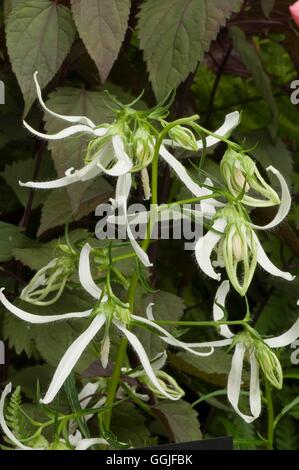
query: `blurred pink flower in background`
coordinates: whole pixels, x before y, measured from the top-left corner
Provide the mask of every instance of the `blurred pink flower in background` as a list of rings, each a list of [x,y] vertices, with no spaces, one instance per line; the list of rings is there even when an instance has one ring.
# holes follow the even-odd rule
[[[289,9],[293,19],[298,26],[299,24],[299,0],[297,1],[289,7]]]

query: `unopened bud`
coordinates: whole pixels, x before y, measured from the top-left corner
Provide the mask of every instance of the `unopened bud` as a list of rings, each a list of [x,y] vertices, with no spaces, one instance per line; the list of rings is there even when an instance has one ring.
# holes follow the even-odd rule
[[[31,280],[27,286],[22,291],[20,297],[23,300],[29,303],[42,306],[51,305],[59,299],[63,292],[68,279],[74,274],[76,267],[75,257],[74,257],[73,253],[69,253],[69,256],[61,256],[54,259],[44,267],[39,270]]]
[[[278,195],[264,179],[259,172],[255,163],[248,155],[241,153],[229,148],[225,153],[220,164],[221,173],[231,194],[236,197],[240,197],[242,194],[242,203],[255,207],[264,207],[276,205],[280,203],[280,199]],[[257,196],[248,194],[250,190],[262,196],[262,199]]]
[[[164,389],[166,393],[172,397],[177,400],[184,396],[185,394],[184,390],[180,388],[175,379],[165,372],[160,370],[156,371],[156,376],[159,382],[160,386]],[[148,377],[148,376],[144,375],[139,377],[139,380],[143,383],[154,393],[156,397],[161,398],[165,398],[161,391],[156,388]]]
[[[218,250],[221,250],[221,253],[217,253],[217,259],[223,259],[226,270],[231,283],[240,295],[245,296],[255,271],[257,263],[257,248],[255,243],[253,230],[246,220],[232,207],[228,206],[221,212],[226,218],[228,223],[223,237],[218,245]]]
[[[283,374],[281,365],[275,353],[262,341],[255,341],[255,352],[256,358],[265,376],[272,385],[277,389],[281,389],[283,385]]]
[[[101,353],[100,360],[102,365],[104,369],[106,369],[108,364],[109,359],[110,347],[111,341],[110,343],[110,338],[107,334],[102,342],[101,349]]]
[[[154,140],[150,133],[144,128],[140,126],[133,135],[133,146],[134,156],[137,161],[137,165],[145,166],[150,163],[154,155],[154,149],[155,147]]]
[[[182,147],[188,150],[197,151],[198,149],[198,145],[195,137],[192,131],[189,129],[185,127],[179,125],[174,127],[169,131],[169,137],[178,144]]]

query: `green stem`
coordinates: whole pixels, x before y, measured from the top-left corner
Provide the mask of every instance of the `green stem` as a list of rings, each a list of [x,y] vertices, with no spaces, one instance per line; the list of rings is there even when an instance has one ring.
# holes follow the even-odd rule
[[[266,380],[265,385],[266,397],[268,414],[267,429],[268,438],[267,441],[267,449],[269,450],[273,450],[274,430],[274,413],[272,396],[272,392],[270,383]]]
[[[148,414],[153,417],[156,418],[156,414],[151,410],[150,406],[145,403],[133,393],[129,387],[124,383],[121,384],[121,385],[127,393],[130,398],[142,409]]]
[[[163,140],[171,128],[178,125],[191,123],[189,118],[183,118],[172,122],[163,129],[159,135],[156,142],[152,164],[151,183],[151,192],[152,190],[151,201],[151,205],[157,205],[158,199],[158,174],[159,152]],[[123,337],[120,342],[111,379],[109,380],[108,387],[106,404],[109,406],[113,405],[115,398],[118,385],[121,374],[121,368],[125,357],[128,344],[127,339]],[[128,293],[128,302],[132,313],[134,309],[135,294],[138,283],[138,273],[136,269],[131,279],[131,282]],[[149,246],[151,238],[150,228],[151,230],[151,220],[149,220],[147,227],[147,235],[141,246],[144,251],[146,252]],[[112,408],[107,411],[104,417],[105,430],[109,430],[110,427]],[[195,120],[198,116],[191,117],[191,119]]]

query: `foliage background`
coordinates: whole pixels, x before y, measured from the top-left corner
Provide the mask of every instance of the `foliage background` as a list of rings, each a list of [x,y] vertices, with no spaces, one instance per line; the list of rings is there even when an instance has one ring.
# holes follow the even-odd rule
[[[61,190],[36,192],[19,187],[18,180],[49,179],[71,167],[81,167],[87,142],[81,138],[48,144],[30,137],[21,124],[25,116],[32,126],[52,133],[58,130],[59,123],[41,112],[35,101],[36,95],[32,77],[35,70],[39,71],[44,96],[50,108],[64,114],[85,114],[98,124],[112,118],[103,101],[105,88],[125,103],[144,90],[143,106],[151,106],[173,88],[178,88],[170,117],[176,118],[198,113],[204,126],[214,129],[229,111],[242,110],[242,122],[233,136],[238,142],[246,139],[247,148],[258,145],[251,153],[262,167],[272,164],[280,170],[292,187],[293,209],[287,221],[262,240],[269,254],[281,267],[298,274],[299,242],[299,176],[298,172],[299,110],[290,100],[290,83],[299,76],[299,33],[290,17],[287,0],[242,1],[238,0],[88,0],[4,0],[0,8],[0,79],[5,83],[5,104],[0,106],[0,272],[1,282],[11,299],[15,299],[36,270],[44,265],[54,256],[57,240],[63,237],[64,224],[70,223],[72,240],[77,240],[93,232],[96,222],[93,208],[113,195],[113,181],[102,177]],[[164,401],[151,404],[157,419],[147,417],[129,401],[114,409],[112,427],[119,440],[131,441],[135,447],[170,440],[179,442],[216,436],[233,435],[236,448],[256,448],[257,432],[265,436],[266,413],[254,424],[248,425],[235,415],[227,403],[225,386],[230,364],[230,353],[219,351],[209,358],[190,357],[187,353],[170,351],[168,368],[186,392],[185,399],[175,404]],[[6,343],[6,365],[0,367],[2,384],[11,379],[14,385],[21,385],[28,413],[36,414],[35,396],[37,378],[44,390],[63,352],[80,330],[80,322],[66,323],[63,329],[59,326],[28,326],[1,309],[0,316],[0,335]],[[190,252],[184,252],[182,242],[164,241],[151,247],[150,257],[156,263],[151,275],[151,286],[161,289],[154,295],[160,318],[199,320],[210,319],[216,284],[200,274]],[[297,317],[298,280],[288,283],[270,278],[258,269],[248,295],[256,329],[266,335],[285,331]],[[299,369],[290,363],[290,349],[281,356],[287,376],[283,390],[274,394],[274,405],[277,413],[299,394]],[[298,406],[281,420],[276,432],[275,445],[276,449],[299,449]],[[85,309],[88,302],[83,293],[77,288],[67,290],[60,302],[42,311],[49,313]],[[163,165],[159,192],[160,202],[170,201],[185,193],[178,182]],[[92,349],[88,348],[75,369],[78,389],[86,377],[101,374]],[[223,148],[220,144],[207,160],[205,170],[216,177]],[[241,317],[244,307],[236,296],[230,295],[229,309],[232,319]],[[271,219],[271,209],[258,209],[253,212],[254,221]],[[197,339],[213,337],[214,331],[198,329],[186,335]],[[142,341],[153,354],[162,346],[144,336]],[[62,392],[55,405],[61,409],[69,409],[67,399]],[[146,301],[140,293],[138,308],[141,314]],[[141,201],[141,192],[137,189],[134,198]],[[205,397],[217,389],[218,396]],[[201,397],[202,401],[195,406],[191,405]]]

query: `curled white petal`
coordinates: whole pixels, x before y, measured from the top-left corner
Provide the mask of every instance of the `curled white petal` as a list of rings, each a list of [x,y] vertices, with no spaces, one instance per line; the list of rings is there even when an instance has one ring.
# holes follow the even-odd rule
[[[250,408],[252,415],[255,419],[260,415],[261,411],[261,395],[260,390],[259,369],[259,365],[254,353],[250,353],[250,398],[249,396],[250,404]]]
[[[224,315],[224,313],[222,309],[221,309],[219,305],[221,305],[224,309],[227,295],[230,289],[230,284],[228,280],[224,280],[221,284],[217,290],[214,303],[213,306],[213,317],[215,321],[218,321],[223,319]],[[220,334],[226,338],[230,338],[234,336],[234,335],[231,331],[227,325],[221,325],[220,328]]]
[[[86,181],[91,179],[95,177],[101,173],[101,169],[97,166],[97,160],[96,160],[89,163],[81,169],[77,170],[72,167],[65,171],[65,176],[52,181],[36,182],[28,182],[24,183],[19,181],[20,186],[33,188],[40,189],[52,189],[64,187],[79,181]]]
[[[117,320],[113,320],[114,325],[126,336],[133,349],[134,349],[143,367],[144,371],[154,386],[167,398],[171,400],[179,399],[173,397],[164,390],[156,376],[151,364],[148,358],[144,348],[139,340],[136,335],[129,331]]]
[[[114,207],[118,207],[125,222],[126,227],[126,231],[132,247],[140,260],[147,268],[153,265],[150,262],[148,256],[135,239],[130,226],[127,211],[127,200],[130,190],[132,181],[130,172],[119,177],[117,183],[115,200],[113,202]]]
[[[204,236],[200,238],[196,243],[195,248],[195,255],[200,268],[206,274],[210,277],[216,280],[220,281],[221,277],[221,273],[216,273],[212,265],[211,258],[212,252],[215,247],[220,240],[225,229],[227,223],[224,218],[218,218],[213,225],[211,230]],[[220,231],[222,233],[216,233]]]
[[[292,201],[289,189],[287,184],[282,174],[276,169],[272,166],[267,167],[267,171],[270,171],[276,175],[280,183],[281,187],[281,200],[277,214],[271,222],[263,226],[260,226],[252,224],[250,225],[254,228],[262,230],[266,230],[271,229],[278,225],[285,219],[288,214],[290,210]]]
[[[269,347],[274,348],[278,348],[287,346],[291,344],[297,339],[299,338],[299,318],[292,326],[288,331],[279,336],[271,338],[264,340],[264,341]]]
[[[228,338],[226,339],[218,340],[205,342],[193,343],[185,343],[191,350],[190,352],[195,355],[195,350],[194,352],[193,348],[208,348],[206,347],[213,348],[219,348],[231,345],[233,341],[233,339],[232,338]],[[165,338],[160,338],[162,339],[166,342],[171,345],[176,346],[176,339],[174,340],[170,338],[164,337]],[[211,355],[211,351],[210,353],[204,355],[210,355]],[[197,355],[203,355],[205,354],[196,354]]]
[[[253,233],[254,239],[256,243],[257,253],[257,260],[261,267],[274,276],[280,277],[288,281],[292,281],[296,278],[291,273],[282,271],[273,264],[268,257],[262,247],[255,233]]]
[[[240,114],[238,111],[234,111],[234,112],[227,114],[223,123],[221,127],[214,132],[214,134],[220,137],[228,137],[234,128],[238,127],[240,120]],[[206,147],[210,147],[216,145],[222,140],[213,136],[207,136],[205,143]],[[163,145],[169,145],[175,147],[180,147],[180,145],[172,140],[167,139],[163,141]],[[198,149],[202,149],[204,147],[204,143],[201,139],[197,141]]]
[[[90,295],[96,299],[100,299],[102,293],[102,289],[97,286],[92,277],[90,267],[90,255],[91,247],[87,242],[83,247],[80,254],[79,263],[79,279],[82,286]]]
[[[88,345],[100,330],[104,324],[106,320],[104,315],[97,315],[86,330],[72,343],[63,356],[55,372],[48,390],[45,396],[41,401],[41,403],[48,404],[53,400],[76,364],[83,352]]]
[[[214,351],[213,347],[209,344],[206,346],[201,346],[203,347],[207,347],[211,350],[206,352],[194,351],[190,344],[181,341],[177,339],[161,326],[155,323],[151,320],[138,316],[132,315],[132,319],[139,323],[144,324],[154,329],[159,332],[160,339],[167,343],[179,348],[183,349],[189,352],[194,355],[201,356],[207,356],[212,355]],[[196,347],[201,347],[200,345]],[[193,344],[192,345],[194,348]]]
[[[38,99],[40,104],[44,110],[53,116],[65,121],[73,123],[77,123],[84,124],[93,128],[95,127],[95,124],[88,118],[84,116],[74,116],[62,115],[54,112],[48,108],[45,104],[43,100],[40,86],[38,80],[38,72],[37,70],[34,74],[34,80],[36,88]]]
[[[153,310],[154,303],[149,303],[146,309],[146,316],[149,321],[154,321]]]
[[[220,128],[219,128],[214,132],[217,136],[222,137],[228,137],[233,130],[239,125],[240,121],[240,113],[237,111],[233,111],[235,112],[230,113],[225,116],[225,118],[224,122]],[[209,147],[219,143],[221,140],[217,138],[212,136],[208,136],[206,139],[206,146]],[[201,139],[197,142],[200,149],[204,147],[203,141]]]
[[[124,144],[122,138],[115,134],[112,138],[112,143],[115,154],[117,160],[115,164],[112,168],[108,169],[103,165],[101,161],[98,161],[98,167],[105,173],[111,176],[119,176],[124,175],[131,170],[133,165],[132,161],[126,152],[124,148]]]
[[[33,128],[25,121],[23,121],[23,123],[27,130],[28,130],[33,134],[43,139],[50,140],[60,140],[71,136],[79,133],[83,133],[88,134],[94,136],[96,135],[93,129],[90,127],[86,125],[82,124],[78,124],[71,126],[68,127],[54,134],[48,134],[42,133],[38,131]]]
[[[87,311],[69,313],[58,315],[37,315],[26,312],[16,306],[8,301],[3,292],[4,291],[3,287],[0,291],[0,302],[13,314],[22,320],[30,323],[37,324],[49,323],[59,321],[78,318],[85,318],[89,316],[92,310],[93,309],[85,310]]]
[[[185,168],[162,144],[159,151],[161,157],[167,162],[177,175],[178,177],[191,192],[193,194],[197,197],[205,196],[206,194],[201,186],[200,186],[190,177]]]
[[[12,388],[12,384],[10,382],[5,388],[2,393],[0,400],[0,425],[2,429],[3,432],[17,448],[24,450],[43,450],[41,449],[36,449],[26,446],[19,441],[14,435],[8,427],[5,420],[4,413],[4,409],[6,397],[11,393]]]
[[[237,343],[233,356],[232,361],[230,372],[229,374],[227,387],[228,399],[234,409],[238,415],[248,423],[250,423],[258,417],[255,415],[246,415],[240,411],[239,406],[239,401],[241,389],[242,380],[242,376],[244,357],[246,349],[244,344],[240,343]],[[255,412],[258,408],[255,403],[256,397],[256,374],[258,371],[257,369],[256,371],[257,363],[253,363],[254,368],[251,367],[251,374],[252,392],[254,392],[254,397],[252,400],[254,407]]]

